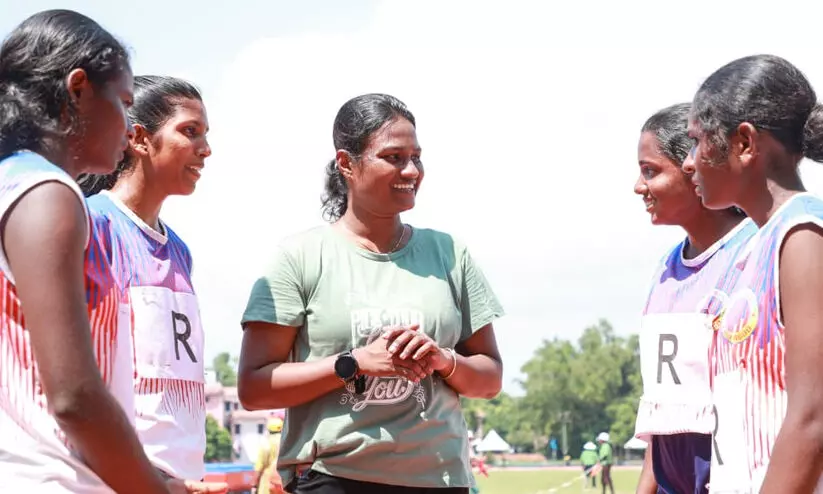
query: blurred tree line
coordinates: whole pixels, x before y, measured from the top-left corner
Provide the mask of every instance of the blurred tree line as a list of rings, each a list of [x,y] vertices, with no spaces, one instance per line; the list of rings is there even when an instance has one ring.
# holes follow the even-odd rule
[[[610,432],[612,444],[619,447],[632,437],[638,401],[642,391],[638,336],[633,335],[626,338],[616,336],[608,321],[600,320],[597,324],[586,328],[576,343],[561,339],[545,340],[521,370],[524,377],[519,383],[524,392],[523,396],[512,396],[504,392],[492,400],[462,400],[465,417],[471,430],[476,430],[478,419],[483,421],[484,434],[493,428],[511,445],[519,451],[546,453],[550,437],[557,438],[561,452],[577,458],[585,442],[594,440],[598,433],[605,431]]]

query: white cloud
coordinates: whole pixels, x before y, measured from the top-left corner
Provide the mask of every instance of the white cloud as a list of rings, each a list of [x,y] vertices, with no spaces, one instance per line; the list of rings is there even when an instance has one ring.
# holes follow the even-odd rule
[[[681,238],[678,228],[652,228],[632,190],[636,174],[636,147],[639,128],[651,112],[673,103],[690,100],[701,81],[719,66],[739,56],[761,52],[780,54],[797,64],[823,90],[823,67],[819,63],[815,3],[780,2],[781,10],[750,3],[747,9],[719,2],[690,2],[687,8],[662,2],[444,2],[382,3],[369,29],[349,34],[306,33],[300,36],[262,39],[244,48],[224,71],[223,81],[208,100],[214,153],[195,196],[171,200],[164,214],[194,249],[197,282],[208,333],[207,352],[239,351],[239,320],[251,284],[278,238],[318,224],[324,163],[332,157],[331,128],[336,111],[349,97],[372,91],[391,93],[405,101],[416,115],[428,173],[415,210],[405,218],[413,224],[445,230],[467,241],[510,313],[497,326],[509,384],[543,337],[573,336],[602,316],[609,319],[622,334],[634,331],[651,270],[666,248]],[[803,165],[813,190],[823,190],[823,171]]]

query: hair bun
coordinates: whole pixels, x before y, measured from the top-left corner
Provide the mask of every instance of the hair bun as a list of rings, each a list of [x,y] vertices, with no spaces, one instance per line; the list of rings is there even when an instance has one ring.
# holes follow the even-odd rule
[[[807,158],[817,162],[823,162],[823,103],[816,103],[808,117],[804,126],[803,139],[803,155]]]

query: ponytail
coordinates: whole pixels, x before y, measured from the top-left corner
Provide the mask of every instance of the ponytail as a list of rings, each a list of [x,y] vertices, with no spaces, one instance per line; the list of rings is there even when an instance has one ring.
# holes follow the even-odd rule
[[[348,187],[344,178],[337,165],[336,159],[332,159],[326,166],[325,191],[321,199],[322,203],[323,217],[326,221],[333,222],[339,219],[345,214],[348,204]]]
[[[88,174],[82,174],[78,177],[77,182],[85,197],[90,197],[102,191],[111,189],[123,173],[132,166],[131,158],[127,152],[125,157],[117,165],[113,173],[104,175]]]
[[[58,134],[55,120],[49,117],[40,103],[34,98],[22,91],[12,81],[0,81],[0,160],[18,151],[27,150],[43,153],[47,137]]]

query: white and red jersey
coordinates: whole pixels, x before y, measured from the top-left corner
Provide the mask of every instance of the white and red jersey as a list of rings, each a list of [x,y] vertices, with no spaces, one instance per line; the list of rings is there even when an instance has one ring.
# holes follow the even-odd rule
[[[174,477],[186,479],[201,479],[205,474],[204,457],[206,444],[205,427],[205,396],[204,337],[197,298],[191,282],[192,260],[188,247],[170,228],[161,222],[161,231],[156,231],[144,222],[114,195],[107,191],[88,199],[92,221],[104,237],[113,272],[123,293],[123,308],[133,341],[134,359],[134,398],[136,428],[147,455],[154,465]]]
[[[26,323],[25,311],[16,292],[15,280],[4,254],[0,249],[0,391],[0,482],[8,492],[65,492],[89,494],[109,494],[114,493],[82,460],[49,411],[49,405],[38,374],[38,364],[33,355]],[[119,357],[131,340],[118,329],[119,291],[96,229],[91,222],[85,255],[85,282],[92,343],[103,380],[131,417],[131,359]],[[28,191],[45,182],[59,182],[74,190],[85,210],[86,204],[80,189],[68,174],[41,156],[31,152],[18,152],[0,161],[0,218],[6,217],[15,201]]]
[[[734,263],[726,284],[714,292],[712,303],[716,306],[714,358],[713,363],[713,392],[717,423],[715,427],[710,493],[756,493],[760,491],[776,439],[780,431],[787,409],[787,393],[785,383],[785,330],[781,318],[779,283],[779,254],[786,232],[798,225],[812,223],[823,226],[823,200],[811,194],[803,193],[794,196],[781,206],[758,232]],[[823,483],[819,483],[815,493],[823,493]]]

